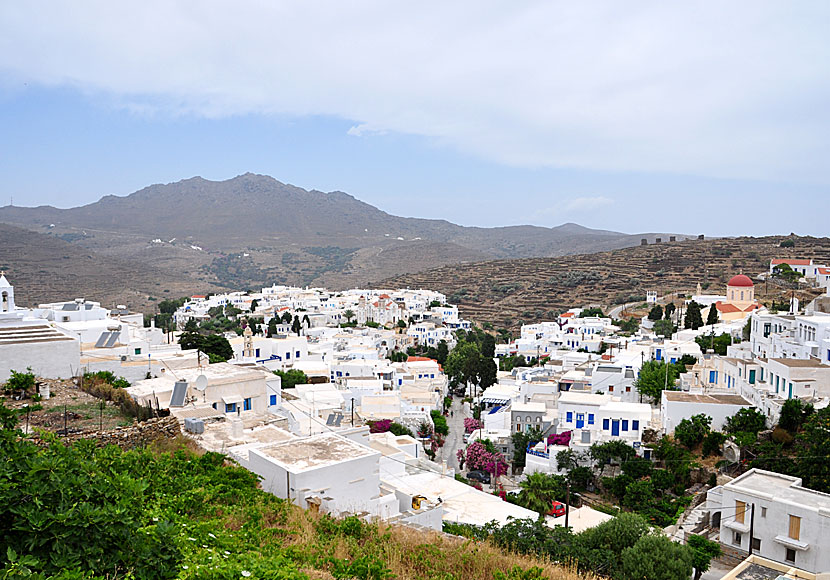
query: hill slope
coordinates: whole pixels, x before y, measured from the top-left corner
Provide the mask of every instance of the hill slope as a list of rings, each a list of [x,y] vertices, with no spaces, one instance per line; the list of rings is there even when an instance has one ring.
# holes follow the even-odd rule
[[[430,288],[445,293],[451,302],[459,304],[462,314],[478,322],[511,328],[553,317],[568,308],[589,305],[609,306],[626,302],[643,302],[646,290],[657,290],[660,296],[674,292],[690,293],[700,282],[709,293],[724,294],[726,281],[734,274],[743,273],[753,276],[768,270],[770,258],[781,257],[813,258],[824,263],[830,262],[830,238],[795,238],[796,248],[779,248],[783,236],[759,238],[744,237],[700,241],[696,240],[628,248],[608,252],[552,258],[492,261],[448,267],[387,279],[381,284],[392,287]]]
[[[238,287],[283,282],[298,284],[325,284],[340,288],[365,283],[385,276],[414,272],[441,265],[498,258],[552,256],[608,250],[638,244],[642,237],[654,238],[655,234],[631,235],[567,224],[554,228],[519,226],[495,228],[464,227],[442,220],[395,217],[342,192],[307,191],[261,175],[247,174],[225,181],[210,181],[197,177],[170,184],[150,186],[125,197],[107,196],[92,204],[70,209],[48,207],[27,208],[7,206],[0,209],[0,221],[45,233],[49,232],[108,256],[125,257],[178,269],[193,266],[203,278]]]
[[[39,303],[83,297],[100,302],[105,306],[124,304],[136,310],[153,310],[151,297],[158,299],[187,295],[197,291],[215,290],[217,286],[199,282],[185,275],[131,261],[102,257],[82,247],[57,238],[0,223],[0,270],[6,270],[9,280],[15,287],[15,302],[21,306],[33,306]]]

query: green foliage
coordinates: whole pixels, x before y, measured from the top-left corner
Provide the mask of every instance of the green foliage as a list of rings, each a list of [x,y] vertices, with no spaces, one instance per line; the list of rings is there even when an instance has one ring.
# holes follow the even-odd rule
[[[703,536],[692,534],[687,539],[687,546],[691,549],[692,561],[692,565],[695,571],[695,580],[699,580],[702,574],[708,570],[712,559],[722,556],[722,551],[718,543],[709,540]]]
[[[655,491],[653,484],[649,479],[642,479],[630,483],[626,486],[622,501],[622,505],[636,511],[649,504],[654,497]]]
[[[703,326],[703,323],[700,305],[694,301],[689,301],[684,319],[684,328],[695,330]]]
[[[660,402],[663,389],[676,390],[675,382],[679,375],[679,370],[677,366],[668,364],[664,361],[651,360],[644,363],[641,367],[639,376],[635,381],[634,385],[642,395],[648,397],[655,403]]]
[[[185,304],[190,298],[183,297],[176,300],[168,299],[162,301],[158,303],[158,308],[160,313],[169,314],[171,315],[175,313],[177,309]]]
[[[622,332],[628,333],[632,333],[636,332],[639,328],[640,324],[637,319],[632,317],[633,318],[625,318],[614,321],[614,325],[618,326]]]
[[[401,424],[396,422],[392,422],[389,428],[389,432],[390,432],[397,436],[407,435],[414,438],[414,435],[410,429],[405,426]]]
[[[597,307],[593,307],[584,309],[579,313],[578,317],[582,318],[589,317],[605,317],[605,316],[601,308]]]
[[[539,513],[541,517],[549,511],[553,501],[564,501],[566,494],[566,480],[564,476],[548,474],[540,472],[532,472],[520,484],[521,491],[518,495],[518,504],[526,508]]]
[[[478,384],[481,365],[480,361],[481,357],[480,351],[477,344],[461,340],[448,356],[443,370],[449,379],[450,384],[453,388],[470,383],[474,384]]]
[[[830,494],[830,463],[827,459],[830,455],[830,414],[830,406],[813,413],[804,425],[803,432],[799,434],[797,438],[800,448],[797,458],[797,465],[796,470],[799,476],[803,478],[803,485],[808,488]]]
[[[670,319],[671,315],[676,311],[676,307],[674,303],[670,302],[665,306],[664,313],[664,318],[666,319]]]
[[[701,452],[704,458],[712,455],[720,455],[721,453],[720,449],[727,437],[725,434],[715,431],[711,431],[704,437]]]
[[[719,319],[718,311],[715,305],[713,303],[709,309],[707,316],[706,325],[713,325],[718,323]]]
[[[692,572],[692,565],[693,557],[689,548],[680,544],[675,543],[663,534],[649,534],[641,537],[635,545],[622,551],[621,558],[622,562],[620,578],[627,580],[688,580]]]
[[[702,352],[705,352],[710,349],[714,350],[715,354],[722,356],[727,355],[727,347],[731,345],[733,341],[731,335],[728,333],[722,333],[722,334],[715,336],[711,334],[706,336],[699,336],[695,338],[695,342],[700,346]]]
[[[291,369],[287,371],[274,371],[275,374],[281,377],[281,388],[284,389],[292,388],[299,384],[308,384],[308,377],[304,372],[298,369]]]
[[[772,276],[775,278],[781,279],[791,283],[796,283],[804,275],[794,270],[787,264],[781,264],[774,267]]]
[[[434,425],[434,429],[436,433],[446,436],[449,432],[449,429],[446,418],[442,415],[440,411],[432,410],[430,413]]]
[[[619,440],[613,440],[601,444],[597,443],[592,445],[589,450],[589,454],[596,463],[598,468],[605,464],[615,460],[621,463],[623,463],[633,458],[636,454],[635,450],[630,445],[623,441]]]
[[[785,239],[780,242],[779,247],[786,248],[791,248],[795,247],[795,241],[792,239]]]
[[[782,406],[779,419],[778,426],[783,429],[791,433],[795,433],[799,431],[803,425],[815,411],[813,405],[809,403],[805,403],[799,399],[788,399]]]
[[[710,431],[712,419],[704,414],[697,414],[688,419],[681,420],[674,430],[674,437],[690,450],[698,446]]]
[[[766,428],[766,418],[763,413],[755,408],[742,408],[734,415],[728,418],[724,425],[724,430],[728,433],[734,434],[737,433],[751,433],[757,435],[757,433]]]
[[[528,445],[534,444],[538,442],[542,439],[542,433],[540,429],[534,426],[528,431],[515,432],[510,436],[513,444],[513,458],[512,462],[514,467],[519,468],[524,468],[526,461],[526,452]]]
[[[653,469],[653,464],[651,461],[644,458],[635,456],[626,461],[622,465],[622,470],[624,474],[628,475],[634,479],[638,479],[651,476]]]
[[[499,358],[499,370],[508,372],[513,370],[514,368],[526,366],[528,363],[523,355],[517,355],[513,356],[507,356]]]
[[[669,338],[672,336],[675,331],[675,326],[671,321],[666,319],[662,319],[655,322],[653,326],[653,330],[657,335]]]
[[[653,306],[650,311],[648,315],[648,319],[652,321],[658,321],[663,319],[663,309],[661,305],[657,304],[658,305]]]
[[[28,367],[27,372],[23,373],[13,370],[10,371],[11,375],[4,385],[3,390],[7,393],[24,393],[35,388],[35,376]]]
[[[196,349],[208,355],[214,355],[214,360],[218,362],[223,362],[233,358],[233,350],[229,342],[224,336],[218,335],[205,335],[185,332],[180,336],[179,343],[183,350],[187,350]]]

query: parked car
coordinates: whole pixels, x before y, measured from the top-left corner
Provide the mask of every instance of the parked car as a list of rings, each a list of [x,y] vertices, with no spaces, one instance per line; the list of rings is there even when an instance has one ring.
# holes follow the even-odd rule
[[[555,517],[559,517],[565,515],[566,507],[564,503],[557,501],[553,501],[550,510],[547,514]]]
[[[474,470],[467,473],[467,479],[479,482],[485,484],[490,484],[491,480],[491,476],[488,472],[481,470]]]

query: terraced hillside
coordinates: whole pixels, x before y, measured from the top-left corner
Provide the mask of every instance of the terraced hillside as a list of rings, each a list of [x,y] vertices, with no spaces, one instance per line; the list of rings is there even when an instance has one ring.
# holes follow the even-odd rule
[[[384,280],[381,285],[391,287],[431,288],[445,293],[451,302],[459,304],[462,315],[480,323],[488,322],[496,326],[510,328],[552,317],[573,306],[598,305],[607,308],[628,302],[643,302],[647,290],[657,290],[660,296],[672,293],[692,293],[699,282],[708,293],[724,294],[726,281],[735,274],[743,273],[753,277],[768,270],[770,259],[780,257],[812,258],[830,264],[830,238],[772,236],[759,238],[748,237],[685,241],[641,246],[599,253],[558,257],[491,261],[443,267]],[[773,295],[781,289],[760,285],[759,292]],[[781,248],[780,243],[787,238],[795,241],[795,248]]]

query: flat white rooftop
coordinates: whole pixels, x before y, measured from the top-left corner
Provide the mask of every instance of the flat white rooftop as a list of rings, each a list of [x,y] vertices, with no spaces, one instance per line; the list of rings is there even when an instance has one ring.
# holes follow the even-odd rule
[[[736,491],[742,491],[755,495],[819,510],[827,510],[826,516],[830,516],[830,495],[805,488],[801,486],[801,479],[794,477],[757,469],[753,469],[734,480],[724,485],[724,489],[732,489]]]
[[[277,463],[294,473],[302,472],[380,454],[370,448],[338,435],[330,433],[326,433],[302,439],[261,447],[257,451]]]

